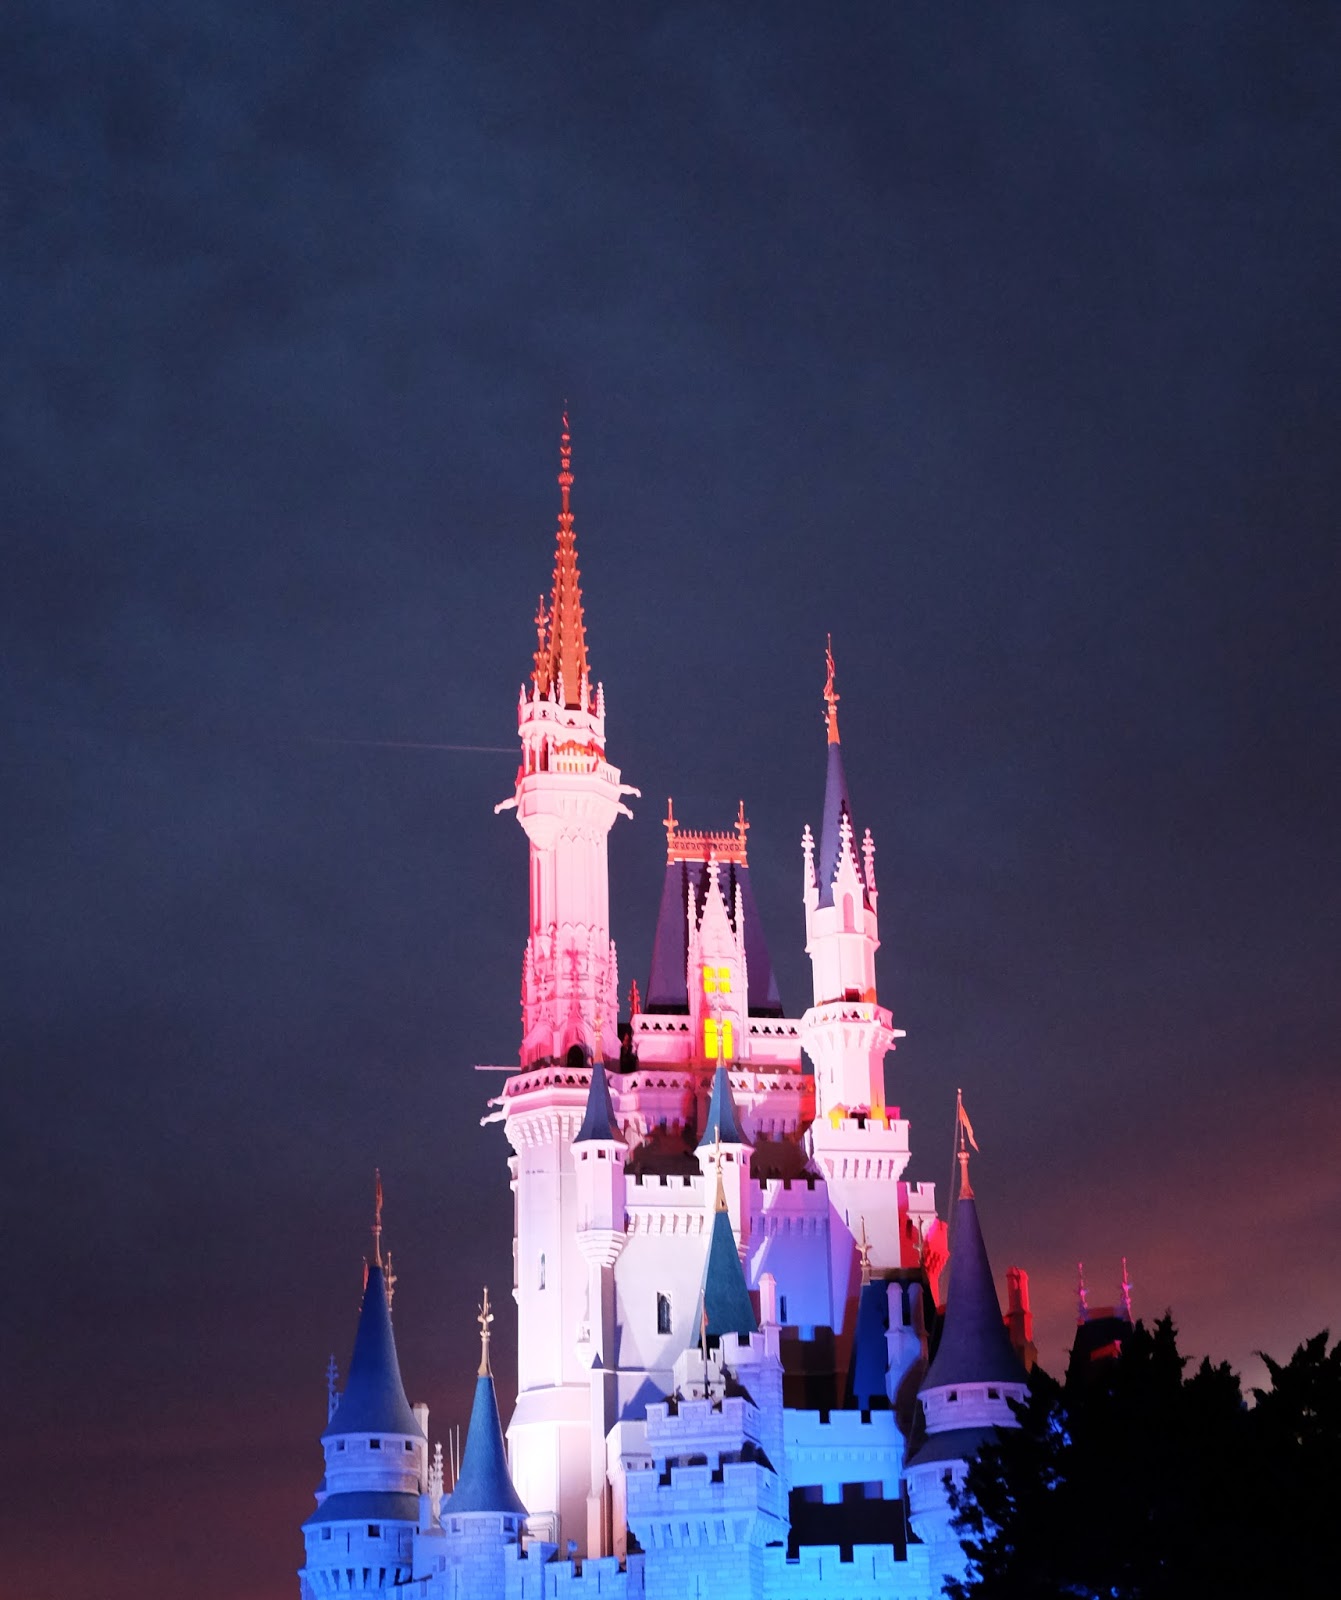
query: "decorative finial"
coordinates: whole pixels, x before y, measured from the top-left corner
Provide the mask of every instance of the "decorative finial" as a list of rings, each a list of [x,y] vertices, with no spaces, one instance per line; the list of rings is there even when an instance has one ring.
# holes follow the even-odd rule
[[[375,1214],[372,1228],[373,1244],[373,1262],[377,1267],[382,1267],[381,1246],[383,1197],[382,1183],[380,1176],[380,1169],[375,1168]]]
[[[746,834],[750,826],[746,816],[743,798],[739,800],[737,820],[734,826],[739,839],[742,862],[746,854]]]
[[[861,1234],[858,1243],[858,1252],[861,1269],[861,1282],[863,1286],[867,1285],[872,1281],[871,1248],[868,1237],[864,1214],[861,1218]]]
[[[831,635],[826,635],[826,680],[823,692],[823,698],[826,703],[827,736],[829,744],[840,744],[837,714],[837,705],[840,698],[834,687],[835,677],[835,664],[831,647]]]
[[[384,1276],[388,1313],[392,1308],[394,1293],[397,1280],[393,1269],[391,1252],[388,1248],[385,1261]]]
[[[1121,1304],[1124,1316],[1128,1322],[1132,1322],[1131,1290],[1132,1286],[1129,1278],[1127,1257],[1123,1256],[1122,1262]]]
[[[482,1352],[478,1375],[483,1376],[491,1375],[489,1359],[490,1327],[494,1319],[490,1306],[487,1285],[483,1290],[483,1299],[477,1317],[481,1332]]]
[[[957,1157],[960,1168],[960,1180],[959,1195],[961,1199],[974,1197],[968,1171],[969,1157],[968,1145],[976,1152],[978,1148],[972,1126],[962,1100],[962,1089],[957,1089],[956,1133],[957,1141]]]
[[[567,402],[565,399],[563,408],[560,455],[561,459],[560,473],[557,480],[561,490],[562,501],[561,510],[566,517],[570,512],[569,498],[573,480],[571,467],[572,455],[569,419]]]
[[[630,984],[629,997],[629,1009],[630,1019],[642,1012],[641,995],[635,978]]]
[[[663,826],[666,830],[667,838],[668,861],[673,860],[673,852],[678,824],[673,813],[673,799],[668,796],[666,817],[663,821]]]
[[[716,1189],[715,1212],[726,1212],[728,1209],[722,1177],[722,1153],[720,1125],[714,1138],[714,1156],[716,1168]]]
[[[328,1403],[328,1412],[327,1421],[329,1422],[333,1416],[339,1401],[338,1378],[338,1367],[333,1351],[330,1355],[326,1372]]]
[[[1077,1269],[1078,1278],[1077,1283],[1077,1322],[1084,1324],[1088,1319],[1089,1313],[1087,1292],[1085,1283],[1083,1262],[1078,1262]]]

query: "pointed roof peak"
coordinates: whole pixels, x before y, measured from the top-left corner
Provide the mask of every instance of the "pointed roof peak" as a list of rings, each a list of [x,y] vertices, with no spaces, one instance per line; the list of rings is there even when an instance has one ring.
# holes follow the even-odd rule
[[[406,1398],[397,1355],[383,1266],[378,1263],[368,1265],[356,1336],[345,1385],[328,1420],[323,1438],[359,1433],[385,1433],[420,1437],[424,1436]]]
[[[971,1192],[957,1199],[947,1298],[939,1345],[920,1387],[922,1392],[935,1388],[973,1382],[1023,1383],[1025,1372],[1004,1323],[974,1198]]]
[[[541,698],[553,698],[565,707],[586,709],[589,696],[589,669],[571,500],[573,479],[571,438],[566,401],[562,419],[558,482],[561,494],[553,584],[547,612],[543,600],[535,621],[539,635],[532,680]]]
[[[493,1379],[488,1369],[487,1355],[489,1338],[488,1323],[492,1321],[486,1288],[480,1313],[483,1353],[459,1473],[452,1494],[444,1500],[442,1510],[457,1515],[476,1513],[524,1517],[528,1514],[513,1485],[508,1468]]]
[[[698,1322],[703,1340],[718,1339],[726,1332],[744,1336],[756,1332],[758,1327],[731,1225],[729,1212],[724,1205],[714,1212],[699,1301]]]
[[[711,1145],[724,1143],[749,1147],[750,1142],[741,1126],[724,1063],[719,1061],[715,1067],[711,1094],[705,1127],[696,1149],[701,1150]]]
[[[607,1074],[602,1060],[597,1056],[593,1061],[586,1105],[583,1120],[573,1142],[595,1141],[624,1142],[613,1109]]]

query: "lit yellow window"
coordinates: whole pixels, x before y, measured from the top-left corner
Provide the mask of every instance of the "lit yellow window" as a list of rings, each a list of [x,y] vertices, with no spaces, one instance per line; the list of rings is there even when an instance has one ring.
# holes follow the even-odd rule
[[[706,965],[702,970],[703,990],[705,994],[712,994],[717,992],[716,985],[716,969]]]
[[[719,1024],[717,1019],[709,1018],[704,1021],[704,1052],[708,1060],[716,1060],[720,1051],[723,1058],[730,1058],[733,1054],[733,1022],[729,1019],[725,1019]]]
[[[702,969],[703,983],[703,993],[708,994],[720,993],[728,995],[731,991],[731,975],[729,966],[706,966]]]

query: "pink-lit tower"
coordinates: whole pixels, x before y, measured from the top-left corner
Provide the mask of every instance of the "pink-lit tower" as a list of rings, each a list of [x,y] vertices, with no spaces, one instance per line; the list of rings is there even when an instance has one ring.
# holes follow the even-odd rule
[[[496,809],[514,809],[529,841],[529,933],[523,958],[521,1071],[509,1078],[500,1115],[513,1152],[509,1162],[515,1201],[514,1294],[518,1308],[518,1399],[508,1432],[514,1481],[537,1534],[561,1543],[571,1539],[584,1550],[609,1544],[603,1471],[592,1464],[604,1446],[603,1385],[593,1387],[592,1362],[612,1356],[600,1348],[601,1312],[624,1215],[613,1199],[593,1264],[592,1198],[578,1182],[572,1143],[582,1134],[591,1062],[618,1059],[618,979],[615,947],[609,935],[607,836],[617,816],[630,814],[622,797],[638,794],[605,759],[605,693],[590,678],[572,509],[571,441],[564,414],[558,482],[562,494],[550,604],[540,603],[533,670],[518,707],[521,756],[514,794]],[[599,1441],[593,1443],[593,1412],[598,1414]]]
[[[513,795],[495,809],[514,809],[530,843],[530,923],[523,960],[521,1065],[563,1057],[575,1043],[590,1052],[617,1058],[618,979],[616,953],[609,929],[607,837],[617,815],[631,816],[621,797],[639,792],[621,783],[619,771],[605,760],[605,706],[603,685],[591,685],[571,500],[573,478],[569,424],[565,412],[561,440],[560,507],[552,591],[547,609],[542,595],[536,618],[537,642],[529,688],[523,684],[517,711],[522,754]]]
[[[826,647],[825,720],[827,735],[827,770],[823,817],[818,843],[807,825],[803,837],[806,946],[812,965],[813,1002],[800,1021],[801,1042],[812,1063],[815,1077],[815,1118],[809,1135],[812,1156],[824,1177],[834,1215],[831,1222],[835,1243],[841,1236],[839,1222],[853,1241],[864,1233],[876,1270],[917,1265],[924,1238],[935,1221],[930,1186],[919,1185],[912,1193],[901,1179],[909,1158],[909,1124],[886,1101],[883,1061],[902,1032],[894,1027],[891,1012],[878,1003],[874,957],[880,946],[873,841],[869,830],[857,841],[849,800],[839,732],[833,655]],[[834,1297],[840,1305],[855,1292],[856,1242],[849,1250],[833,1251]]]

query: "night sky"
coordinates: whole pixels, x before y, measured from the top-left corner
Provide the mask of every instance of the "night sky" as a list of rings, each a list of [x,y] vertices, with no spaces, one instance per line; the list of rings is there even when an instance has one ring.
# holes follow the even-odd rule
[[[1139,1314],[1173,1308],[1185,1345],[1244,1370],[1341,1318],[1338,1057],[1341,517],[1341,12],[1327,3],[607,6],[10,0],[0,13],[4,817],[4,1427],[0,1584],[5,1600],[291,1600],[320,1459],[327,1354],[349,1359],[376,1164],[382,1168],[406,1388],[433,1406],[432,1438],[467,1417],[481,1283],[501,1301],[498,1377],[511,1407],[510,1203],[502,1131],[477,1125],[497,1084],[473,1065],[516,1061],[526,841],[492,806],[512,791],[516,699],[552,566],[560,408],[572,409],[576,516],[593,670],[607,686],[610,757],[646,797],[612,835],[613,921],[624,979],[646,980],[669,795],[686,827],[728,827],[745,798],[754,884],[789,1013],[806,1005],[799,834],[821,814],[823,639],[832,631],[852,806],[878,844],[881,998],[909,1034],[889,1064],[890,1097],[913,1119],[911,1177],[947,1182],[957,1084],[980,1137],[973,1174],[993,1262],[1030,1269],[1043,1364],[1061,1370],[1082,1258],[1095,1302],[1113,1299],[1126,1253]]]

